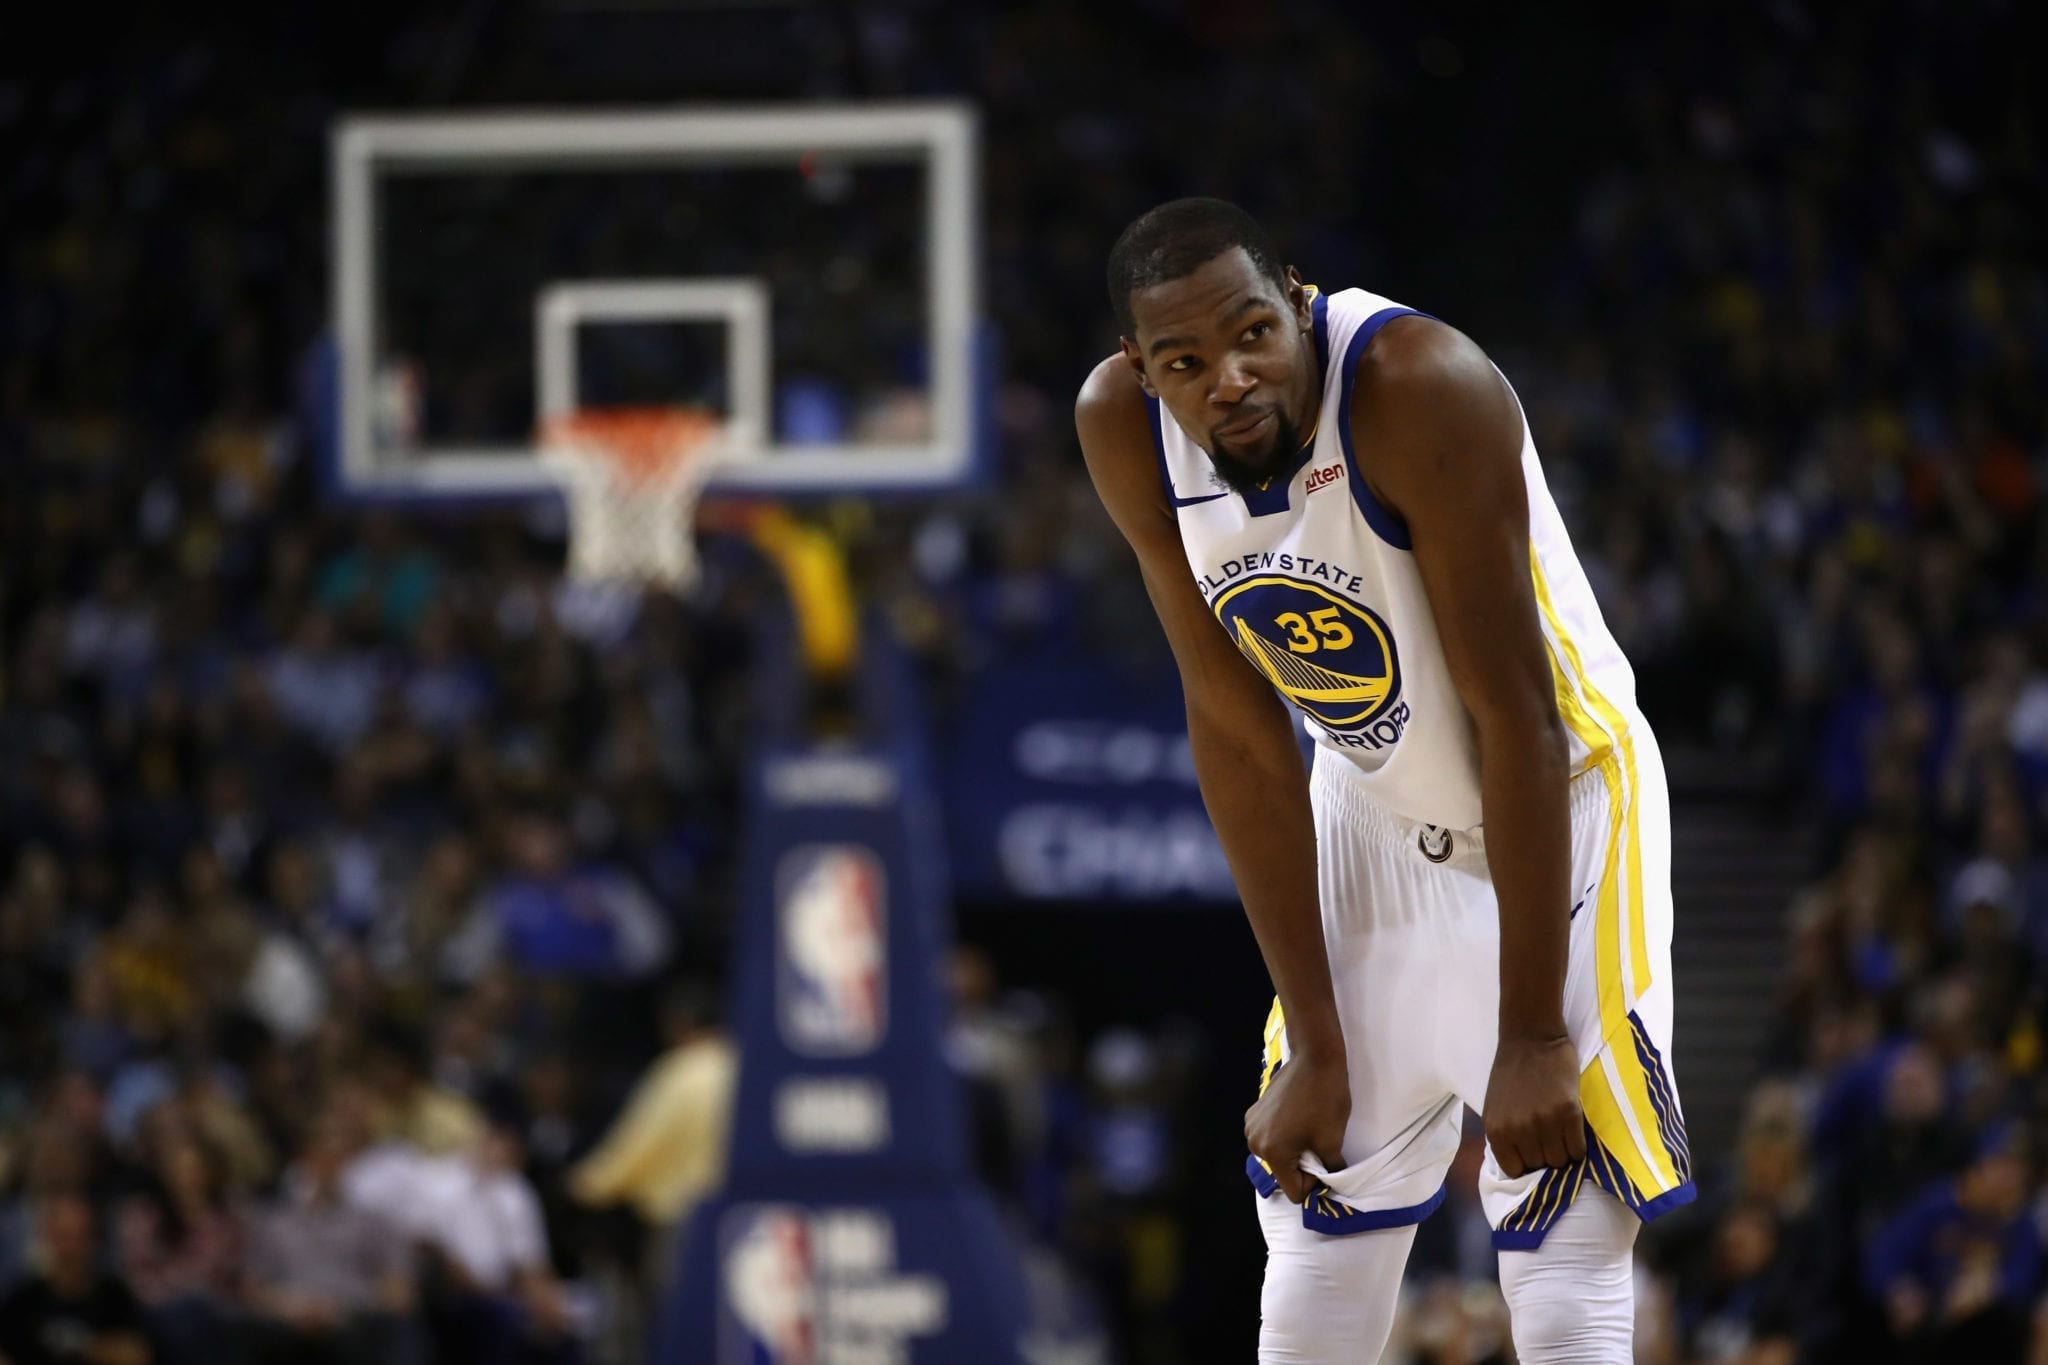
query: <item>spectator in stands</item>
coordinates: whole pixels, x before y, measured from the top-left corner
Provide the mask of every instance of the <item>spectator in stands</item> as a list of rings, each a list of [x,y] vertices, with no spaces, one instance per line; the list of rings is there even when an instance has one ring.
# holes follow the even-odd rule
[[[495,1113],[469,1151],[429,1162],[418,1178],[419,1217],[416,1227],[429,1255],[431,1288],[427,1306],[439,1358],[497,1363],[572,1362],[578,1354],[571,1298],[553,1272],[540,1199],[522,1172],[523,1154],[515,1118]]]
[[[321,566],[313,592],[320,606],[358,625],[367,632],[385,631],[400,636],[410,633],[429,609],[439,586],[440,571],[432,555],[411,541],[403,522],[386,509],[368,515],[356,540]]]
[[[952,999],[945,1041],[946,1059],[963,1084],[968,1108],[968,1133],[976,1171],[985,1183],[1006,1194],[1018,1188],[1025,1153],[1041,1144],[1044,1124],[1035,1050],[1022,1022],[999,995],[995,966],[986,953],[971,947],[956,947],[948,959],[946,977]]]
[[[523,1174],[540,1199],[552,1266],[564,1279],[581,1280],[616,1262],[634,1268],[640,1264],[640,1226],[632,1214],[623,1211],[608,1219],[592,1213],[573,1197],[568,1185],[576,1162],[592,1148],[599,1137],[587,1099],[587,1079],[562,1047],[545,1045],[489,1084],[494,1103],[515,1121],[524,1158]],[[466,1015],[479,1019],[479,1036],[489,1032],[484,1008],[474,1004]]]
[[[375,1098],[376,1111],[371,1120],[379,1134],[398,1139],[425,1155],[442,1155],[466,1150],[473,1145],[483,1128],[483,1118],[470,1098],[439,1083],[430,1073],[427,1045],[415,1029],[387,1018],[378,1023],[370,1040],[369,1060],[363,1076]]]
[[[124,1279],[147,1309],[149,1318],[169,1360],[200,1365],[212,1355],[211,1345],[221,1338],[229,1311],[239,1298],[245,1248],[241,1211],[232,1204],[220,1164],[194,1136],[175,1123],[160,1125],[148,1171],[148,1190],[124,1201],[118,1211],[117,1235],[118,1261]]]
[[[1154,1344],[1167,1331],[1165,1319],[1179,1285],[1182,1259],[1179,1224],[1170,1210],[1180,1156],[1170,1118],[1170,1100],[1157,1042],[1134,1028],[1120,1027],[1106,1031],[1089,1047],[1087,1069],[1092,1091],[1092,1111],[1087,1119],[1085,1162],[1079,1181],[1086,1191],[1093,1269],[1110,1305],[1116,1332],[1127,1354],[1141,1355],[1160,1349]]]
[[[1969,1134],[1953,1120],[1948,1109],[1947,1081],[1934,1050],[1915,1040],[1883,1050],[1854,1067],[1837,1085],[1838,1092],[1866,1086],[1874,1102],[1863,1118],[1844,1117],[1849,1126],[1833,1156],[1834,1225],[1853,1247],[1862,1247],[1912,1193],[1958,1168],[1969,1153]],[[1837,1103],[1855,1103],[1846,1096]]]
[[[33,1258],[39,1211],[53,1198],[75,1196],[90,1198],[94,1177],[95,1144],[80,1141],[71,1129],[46,1114],[32,1123],[25,1133],[14,1134],[7,1153],[10,1174],[20,1181],[0,1204],[0,1285],[12,1284],[29,1266]]]
[[[0,1356],[13,1365],[150,1365],[155,1358],[146,1329],[142,1305],[124,1280],[101,1271],[94,1211],[88,1201],[78,1194],[56,1194],[43,1201],[38,1213],[35,1270],[0,1298]]]
[[[293,727],[334,753],[342,753],[369,730],[377,705],[380,683],[374,661],[345,642],[334,619],[324,611],[309,611],[299,621],[290,644],[273,659],[266,681],[282,715]]]
[[[92,1076],[69,1070],[59,1075],[43,1090],[41,1103],[30,1117],[29,1126],[39,1141],[66,1147],[84,1167],[76,1187],[89,1192],[97,1205],[109,1196],[125,1176],[121,1155],[112,1140],[106,1094]],[[69,1183],[55,1180],[47,1188],[69,1188]]]
[[[2042,1236],[2028,1210],[2029,1167],[2022,1131],[2014,1124],[2000,1124],[1981,1137],[1975,1157],[1959,1176],[1925,1187],[1877,1237],[1867,1257],[1865,1273],[1871,1295],[1880,1305],[1894,1340],[1935,1360],[2020,1360],[2044,1271]]]
[[[136,1041],[121,1020],[107,961],[97,953],[79,954],[72,972],[72,985],[68,1013],[61,1026],[61,1045],[64,1063],[101,1080],[112,1074],[135,1053]],[[27,952],[18,957],[8,954],[15,962],[34,961]]]
[[[419,1193],[420,1178],[429,1156],[391,1127],[375,1090],[359,1075],[343,1073],[332,1078],[322,1099],[318,1122],[330,1131],[342,1150],[341,1190],[344,1202],[351,1209],[367,1213],[398,1229],[412,1244],[424,1237],[424,1202]]]
[[[190,1059],[178,1069],[162,1117],[185,1131],[200,1144],[220,1171],[224,1187],[238,1194],[269,1186],[278,1166],[278,1153],[245,1105],[239,1092],[240,1076],[226,1058],[216,1055]],[[223,1054],[231,1050],[225,1041],[216,1044]],[[223,1038],[232,1030],[222,1028]]]
[[[573,865],[571,836],[560,820],[536,810],[514,816],[506,823],[507,859],[513,871],[490,887],[455,953],[471,963],[501,954],[521,970],[540,976],[609,979],[645,977],[660,967],[670,950],[670,928],[657,907],[626,869],[606,864]]]
[[[1673,1337],[1692,1359],[1709,1360],[1790,1361],[1803,1342],[1828,1340],[1840,1331],[1846,1307],[1842,1294],[1829,1288],[1830,1267],[1824,1258],[1836,1247],[1818,1224],[1816,1185],[1806,1160],[1806,1118],[1795,1086],[1770,1081],[1753,1092],[1738,1137],[1733,1171],[1706,1176],[1699,1201],[1674,1215],[1646,1240],[1647,1259],[1669,1273],[1674,1284]]]
[[[98,589],[78,603],[69,616],[66,635],[66,662],[72,673],[93,676],[104,690],[134,695],[146,682],[156,649],[158,605],[144,589],[135,555],[122,549],[109,557],[101,571]]]
[[[710,990],[691,982],[671,989],[663,1004],[663,1028],[667,1049],[638,1081],[622,1112],[595,1148],[571,1169],[568,1187],[578,1200],[597,1207],[626,1203],[654,1228],[671,1229],[680,1225],[697,1202],[721,1183],[737,1072],[737,1056]]]
[[[191,972],[190,945],[181,933],[171,902],[154,886],[139,887],[117,925],[100,945],[120,1021],[129,1034],[145,1045],[159,1044],[193,1022],[199,1002]]]
[[[442,603],[425,610],[414,630],[415,657],[400,689],[401,703],[408,718],[426,732],[447,741],[458,740],[483,718],[483,710],[491,695],[489,672],[479,660],[464,652],[460,638],[461,622],[452,609]]]
[[[192,918],[192,940],[199,967],[216,1014],[243,1010],[281,1040],[291,1044],[307,1039],[320,1022],[326,1006],[325,983],[310,950],[294,935],[266,927],[247,903],[223,899]]]
[[[433,839],[401,896],[399,911],[381,921],[370,949],[380,972],[402,989],[432,996],[445,986],[473,983],[490,965],[494,945],[479,935],[468,957],[453,950],[461,931],[477,914],[482,862],[475,841],[461,832],[447,832]]]
[[[1702,1274],[1680,1284],[1676,1313],[1679,1340],[1689,1362],[1740,1361],[1747,1365],[1792,1365],[1797,1358],[1797,1332],[1802,1314],[1811,1308],[1796,1297],[1792,1264],[1780,1242],[1778,1217],[1770,1205],[1744,1201],[1725,1208],[1714,1230],[1711,1255]]]
[[[280,1196],[254,1212],[250,1220],[245,1303],[256,1320],[251,1329],[260,1361],[316,1362],[320,1365],[415,1365],[420,1347],[413,1324],[414,1300],[411,1252],[403,1232],[378,1215],[344,1203],[341,1185],[348,1140],[332,1119],[315,1127],[288,1172]]]
[[[66,925],[66,863],[48,846],[33,844],[23,849],[10,878],[0,890],[0,1022],[9,1039],[24,1042],[43,1030],[68,1031],[57,1015],[68,988],[75,993],[79,987],[74,961],[78,931]],[[88,1054],[85,1062],[109,1063],[125,1051],[126,1040],[113,1017],[106,979],[103,972],[90,983],[95,1014],[90,1030],[74,1025],[66,1044]]]

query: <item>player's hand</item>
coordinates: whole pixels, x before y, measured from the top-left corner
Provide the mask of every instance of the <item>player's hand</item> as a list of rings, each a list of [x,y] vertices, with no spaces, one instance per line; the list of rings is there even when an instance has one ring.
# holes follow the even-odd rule
[[[1314,1180],[1297,1164],[1304,1153],[1313,1152],[1330,1172],[1343,1167],[1342,1143],[1351,1108],[1348,1068],[1342,1050],[1334,1053],[1296,1053],[1277,1069],[1261,1098],[1246,1112],[1244,1130],[1249,1150],[1267,1164],[1285,1196],[1296,1205],[1305,1201]]]
[[[1586,1155],[1584,1124],[1579,1097],[1579,1069],[1576,1046],[1567,1035],[1547,1038],[1503,1038],[1498,1047],[1486,1094],[1483,1122],[1487,1138],[1503,1174],[1512,1179],[1534,1169],[1564,1166]]]

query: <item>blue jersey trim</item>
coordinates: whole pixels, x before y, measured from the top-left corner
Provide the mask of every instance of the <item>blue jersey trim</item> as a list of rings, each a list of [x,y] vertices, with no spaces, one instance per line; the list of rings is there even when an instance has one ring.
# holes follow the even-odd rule
[[[1314,441],[1298,451],[1285,466],[1275,472],[1262,487],[1241,490],[1241,496],[1248,513],[1255,518],[1289,511],[1292,480],[1312,458]]]
[[[1693,1203],[1697,1197],[1696,1183],[1688,1179],[1682,1184],[1638,1205],[1622,1201],[1643,1222],[1647,1223],[1675,1209]],[[1530,1251],[1540,1247],[1551,1227],[1569,1205],[1564,1205],[1543,1226],[1531,1229],[1497,1229],[1491,1233],[1492,1246],[1498,1251]]]
[[[1358,364],[1364,350],[1382,326],[1394,318],[1407,315],[1430,316],[1411,308],[1392,306],[1374,313],[1364,321],[1348,343],[1342,365],[1340,406],[1338,411],[1339,431],[1351,491],[1358,510],[1376,534],[1385,542],[1403,551],[1412,550],[1412,545],[1406,525],[1374,497],[1359,469],[1352,434],[1351,411]]]
[[[1692,1180],[1692,1165],[1688,1139],[1675,1095],[1671,1093],[1669,1077],[1661,1056],[1636,1011],[1631,1010],[1628,1016],[1639,1060],[1649,1081],[1648,1096],[1658,1121],[1659,1133],[1681,1183]]]
[[[1162,423],[1164,416],[1158,399],[1150,395],[1145,395],[1151,437],[1163,490],[1171,507],[1176,509],[1208,502],[1228,495],[1221,492],[1189,498],[1180,497],[1175,493],[1164,448]]]
[[[1676,1208],[1687,1205],[1695,1201],[1697,1194],[1695,1182],[1689,1180],[1645,1202],[1634,1211],[1643,1222],[1651,1221]]]
[[[1303,1208],[1303,1224],[1310,1230],[1337,1236],[1420,1224],[1444,1202],[1448,1185],[1441,1185],[1433,1195],[1419,1203],[1401,1208],[1358,1210],[1343,1202],[1318,1181]],[[1269,1198],[1279,1192],[1279,1183],[1256,1155],[1247,1155],[1245,1166],[1247,1176],[1261,1198]]]
[[[1327,296],[1318,290],[1311,299],[1312,333],[1317,359],[1319,382],[1317,386],[1318,395],[1325,391],[1329,364],[1328,345]]]
[[[1421,1223],[1440,1207],[1447,1195],[1447,1185],[1442,1184],[1427,1200],[1407,1207],[1361,1211],[1350,1207],[1321,1187],[1309,1199],[1303,1210],[1303,1224],[1309,1230],[1337,1236],[1409,1226]]]

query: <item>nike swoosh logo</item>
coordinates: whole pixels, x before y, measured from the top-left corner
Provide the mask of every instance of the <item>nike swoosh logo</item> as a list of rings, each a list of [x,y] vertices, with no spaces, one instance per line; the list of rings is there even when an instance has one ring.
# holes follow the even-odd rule
[[[1228,496],[1228,493],[1218,493],[1190,498],[1183,498],[1173,494],[1169,494],[1173,507],[1179,508],[1197,505]]]

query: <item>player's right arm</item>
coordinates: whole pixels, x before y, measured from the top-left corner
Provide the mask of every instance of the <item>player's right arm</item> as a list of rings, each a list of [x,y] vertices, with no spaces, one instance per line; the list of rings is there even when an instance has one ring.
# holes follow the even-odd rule
[[[1176,657],[1185,699],[1191,749],[1199,785],[1285,1016],[1290,1058],[1246,1117],[1246,1139],[1295,1203],[1305,1198],[1309,1182],[1296,1163],[1311,1150],[1333,1171],[1344,1165],[1341,1149],[1350,1103],[1345,1047],[1331,983],[1318,899],[1315,835],[1306,777],[1290,713],[1280,698],[1228,638],[1197,589],[1159,473],[1143,394],[1125,359],[1114,355],[1095,368],[1076,400],[1076,425],[1085,459],[1101,501],[1137,556],[1146,589]]]

